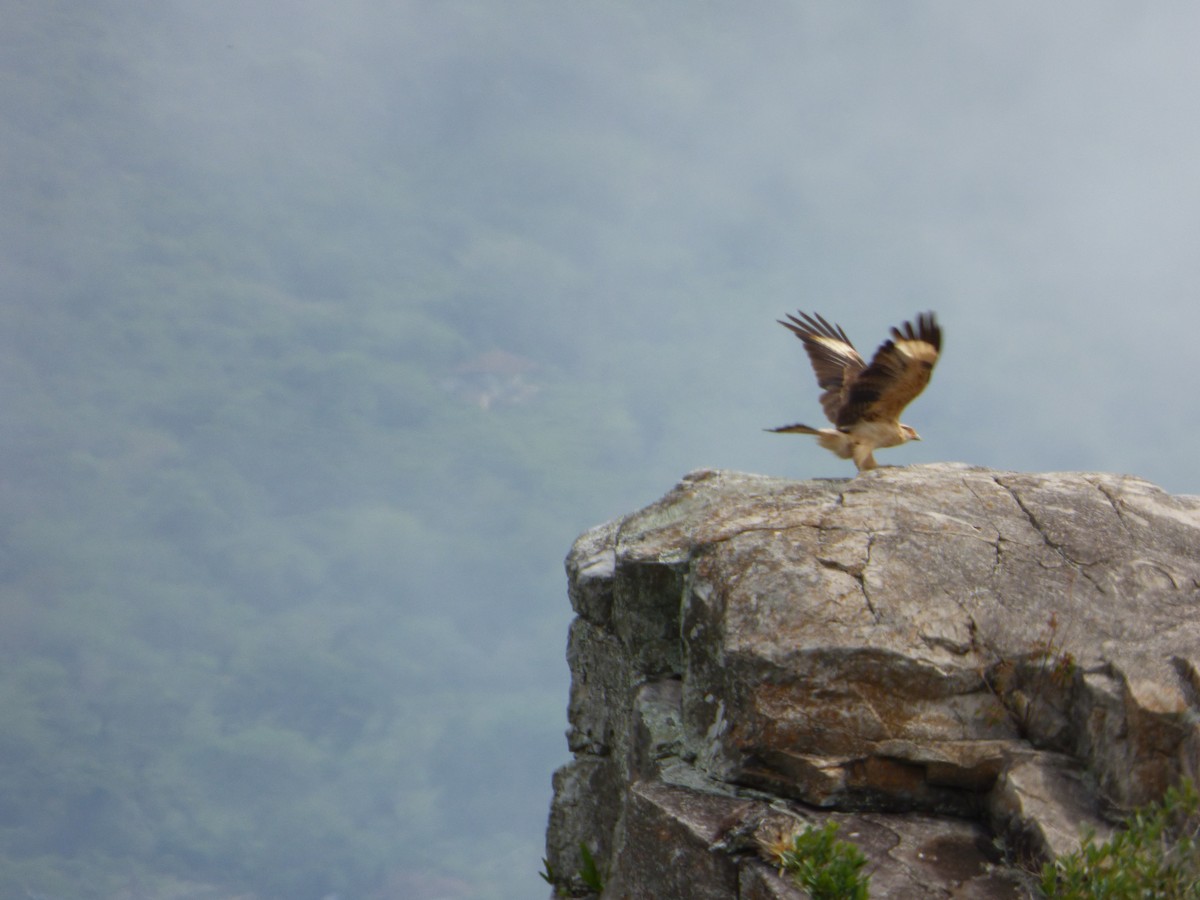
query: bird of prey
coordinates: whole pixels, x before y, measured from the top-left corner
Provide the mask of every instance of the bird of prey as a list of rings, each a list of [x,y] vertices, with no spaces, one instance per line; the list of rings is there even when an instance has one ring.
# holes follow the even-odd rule
[[[913,428],[898,421],[902,411],[928,384],[941,347],[941,331],[932,312],[917,315],[915,327],[911,321],[891,330],[892,337],[881,345],[868,366],[839,325],[832,325],[819,315],[800,312],[798,318],[789,314],[786,321],[778,320],[803,342],[822,392],[821,405],[834,428],[816,429],[800,423],[768,430],[777,433],[815,434],[820,445],[844,459],[853,458],[859,472],[877,467],[872,451],[921,439]]]

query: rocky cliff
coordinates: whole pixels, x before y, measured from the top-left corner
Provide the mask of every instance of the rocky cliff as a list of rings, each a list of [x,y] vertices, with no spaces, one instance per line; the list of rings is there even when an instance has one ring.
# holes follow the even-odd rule
[[[1025,871],[1041,859],[1073,849],[1084,824],[1104,833],[1113,815],[1156,798],[1182,774],[1194,775],[1200,755],[1195,711],[1200,707],[1200,498],[1172,496],[1138,478],[1105,474],[1021,474],[944,464],[871,471],[851,480],[790,481],[717,471],[693,472],[657,504],[581,535],[568,556],[569,594],[576,614],[567,649],[572,678],[568,740],[574,759],[555,774],[546,859],[561,888],[585,895],[580,843],[591,850],[607,898],[779,898],[804,896],[757,856],[755,838],[797,822],[834,821],[868,855],[872,897],[1030,897]]]

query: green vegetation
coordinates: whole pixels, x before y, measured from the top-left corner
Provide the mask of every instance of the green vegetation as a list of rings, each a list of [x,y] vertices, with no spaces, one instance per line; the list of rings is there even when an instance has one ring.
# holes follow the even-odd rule
[[[580,847],[581,861],[580,878],[588,888],[598,893],[603,892],[603,881],[593,856],[586,844],[581,842]]]
[[[586,843],[580,842],[579,846],[581,863],[576,880],[586,891],[597,894],[602,893],[604,889],[603,880],[593,855]],[[554,888],[556,896],[565,897],[572,896],[572,888],[569,883],[569,879],[555,872],[547,859],[543,858],[543,871],[538,874],[543,880]]]
[[[838,826],[836,822],[830,821],[820,828],[810,826],[765,849],[771,861],[787,874],[815,900],[866,900],[869,895],[869,877],[861,872],[866,863],[866,857],[854,844],[837,838]]]
[[[596,861],[587,845],[580,841],[580,858],[582,862],[580,869],[580,880],[596,893],[604,892],[604,878],[600,878],[600,871],[596,866]]]
[[[557,894],[559,891],[557,886],[560,880],[560,876],[555,871],[547,858],[543,857],[542,861],[543,865],[543,869],[538,873],[540,878],[545,882],[555,888]]]
[[[1109,841],[1097,844],[1094,834],[1086,834],[1080,851],[1045,865],[1042,870],[1041,889],[1049,900],[1092,900],[1099,897],[1108,900],[1183,900],[1200,898],[1200,799],[1192,782],[1187,780],[1167,791],[1162,801],[1136,811]]]

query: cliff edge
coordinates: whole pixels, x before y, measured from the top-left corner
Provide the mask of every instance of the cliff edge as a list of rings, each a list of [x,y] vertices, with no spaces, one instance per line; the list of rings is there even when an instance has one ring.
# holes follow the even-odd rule
[[[1200,498],[1173,496],[1136,477],[1091,473],[1025,474],[942,464],[870,471],[850,480],[793,481],[720,471],[694,471],[658,503],[582,534],[568,556],[569,594],[577,616],[570,630],[569,762],[556,773],[547,839],[547,863],[561,893],[588,895],[580,843],[588,847],[607,898],[803,898],[755,853],[757,839],[790,823],[838,821],[840,833],[868,854],[872,898],[1032,897],[1027,871],[1043,859],[1075,849],[1083,825],[1105,834],[1113,815],[1156,798],[1182,775],[1197,775],[1200,692]]]

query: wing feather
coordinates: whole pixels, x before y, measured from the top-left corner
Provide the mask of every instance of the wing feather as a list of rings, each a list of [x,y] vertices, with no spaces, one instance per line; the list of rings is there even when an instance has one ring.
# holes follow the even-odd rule
[[[846,401],[839,408],[834,424],[844,429],[860,422],[898,421],[902,411],[927,385],[940,353],[941,331],[933,312],[917,315],[916,326],[907,321],[899,328],[891,328],[892,338],[880,346],[869,366],[861,370],[848,387]]]
[[[867,366],[840,326],[832,325],[818,314],[799,313],[799,318],[787,313],[787,320],[777,320],[794,333],[803,343],[822,392],[820,401],[827,418],[836,425],[847,400],[849,388]]]

